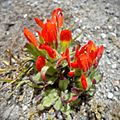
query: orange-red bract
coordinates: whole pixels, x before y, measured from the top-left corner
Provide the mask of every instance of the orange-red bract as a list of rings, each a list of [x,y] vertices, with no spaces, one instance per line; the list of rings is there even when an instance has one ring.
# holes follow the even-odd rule
[[[69,42],[72,40],[72,35],[70,30],[62,30],[60,34],[60,39],[62,43],[62,41]]]
[[[80,54],[77,61],[78,61],[78,65],[80,68],[81,69],[82,69],[86,72],[91,66],[92,65],[92,61],[90,57],[85,53],[81,54]]]
[[[57,26],[59,28],[63,26],[63,18],[62,9],[60,8],[55,9],[52,13],[52,22],[54,22]]]
[[[44,44],[40,44],[39,49],[42,49],[47,51],[48,55],[52,58],[56,58],[57,54],[55,50],[51,47],[48,45]]]
[[[93,63],[94,67],[96,68],[98,65],[99,61],[102,56],[104,50],[104,46],[102,44],[101,46],[97,48],[96,53],[96,58]]]
[[[70,71],[69,73],[68,71],[68,76],[71,77],[72,77],[76,74],[75,73],[74,71]]]
[[[104,50],[104,46],[102,44],[97,50],[97,55],[98,61],[100,59],[102,55]]]
[[[71,62],[70,64],[72,68],[78,68],[78,62],[76,60],[75,62]]]
[[[69,67],[70,65],[70,58],[69,49],[67,47],[65,52],[66,60],[67,60]]]
[[[57,45],[57,29],[55,24],[51,22],[47,22],[41,32],[41,36],[44,40],[46,44],[50,45],[54,43],[55,43],[56,47]]]
[[[40,19],[36,18],[34,18],[36,23],[42,28],[44,28],[44,24]]]
[[[83,89],[86,90],[87,88],[87,83],[86,78],[84,74],[82,74],[81,79],[80,78],[82,85]]]
[[[24,27],[24,34],[28,41],[35,46],[38,46],[37,40],[33,33],[28,29],[29,28]]]
[[[39,72],[41,71],[41,70],[45,65],[45,58],[42,56],[38,56],[38,58],[35,64],[36,64],[36,67]]]

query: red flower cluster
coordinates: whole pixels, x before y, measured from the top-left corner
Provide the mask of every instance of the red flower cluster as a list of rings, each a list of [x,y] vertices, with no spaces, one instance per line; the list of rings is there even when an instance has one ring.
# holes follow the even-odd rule
[[[37,59],[35,64],[38,71],[40,72],[41,70],[45,65],[47,61],[48,59],[49,61],[49,57],[52,58],[53,60],[57,61],[57,67],[60,65],[63,60],[67,61],[69,68],[68,76],[71,78],[75,76],[75,72],[76,68],[81,70],[82,72],[82,76],[80,77],[80,81],[82,84],[84,90],[88,89],[87,88],[87,83],[85,74],[92,66],[97,67],[99,61],[101,57],[104,50],[104,48],[102,45],[99,47],[96,46],[93,41],[90,40],[89,42],[82,47],[79,45],[76,46],[72,55],[74,54],[75,55],[71,57],[70,51],[71,49],[69,51],[69,44],[71,43],[72,39],[72,35],[70,30],[61,30],[61,29],[63,25],[63,18],[62,9],[58,8],[52,12],[52,18],[46,21],[45,23],[40,20],[41,19],[35,18],[35,21],[41,29],[35,31],[37,32],[40,39],[40,41],[38,41],[34,35],[30,30],[25,27],[24,30],[24,34],[27,39],[30,43],[32,45],[38,49],[40,51],[46,52],[48,56],[44,57],[40,55]],[[58,49],[60,53],[58,55],[57,51]]]
[[[76,49],[75,56],[75,61],[71,63],[71,67],[73,68],[77,68],[79,67],[81,69],[85,72],[89,70],[89,68],[97,62],[98,64],[100,57],[101,59],[102,54],[104,50],[104,48],[102,44],[100,47],[96,47],[94,43],[92,43],[94,42],[90,40],[87,44],[80,48]]]
[[[73,69],[78,68],[84,72],[87,72],[91,66],[97,67],[99,61],[101,57],[104,50],[104,48],[102,44],[100,47],[96,47],[94,43],[92,43],[94,42],[90,40],[89,42],[82,47],[81,48],[78,46],[75,51],[74,62],[71,62],[70,59],[69,50],[67,47],[65,53],[63,53],[61,59],[59,59],[58,64],[58,65],[60,64],[62,60],[66,60],[67,61],[69,66]],[[84,75],[84,73],[81,78],[81,82],[84,89],[84,91],[87,87],[86,88],[87,84],[86,79]],[[74,71],[70,72],[69,71],[68,76],[72,77],[74,76],[74,72],[72,72]]]
[[[25,27],[24,30],[24,34],[28,41],[40,50],[45,50],[51,58],[56,58],[57,54],[56,49],[57,51],[58,45],[58,36],[59,36],[58,34],[60,30],[60,29],[63,25],[63,18],[62,9],[60,8],[58,8],[53,11],[51,20],[47,20],[46,24],[45,22],[44,24],[40,19],[36,18],[35,19],[36,23],[39,25],[42,30],[40,31],[41,30],[36,30],[36,31],[38,34],[41,40],[42,38],[43,42],[43,43],[38,42],[38,41],[32,32]],[[71,31],[67,30],[62,30],[60,33],[60,38],[61,42],[65,41],[70,42],[72,38]],[[70,60],[70,59],[67,53],[69,52],[69,49],[66,49],[66,51],[65,55],[63,55],[65,60],[66,58],[69,62]],[[38,60],[36,62],[36,67],[38,70],[39,72],[41,69],[39,67],[40,64],[37,63],[40,61],[38,56]],[[67,57],[67,58],[65,57],[66,55]],[[59,61],[60,63],[60,60]],[[44,61],[43,62],[44,64]],[[69,63],[70,65],[70,62]]]
[[[85,72],[88,71],[89,68],[93,65],[99,62],[99,60],[101,57],[104,50],[104,48],[102,44],[100,47],[96,47],[94,43],[92,43],[94,42],[90,40],[87,44],[80,48],[77,47],[76,51],[75,52],[75,57],[74,55],[75,60],[74,62],[70,62],[70,59],[69,50],[70,49],[66,48],[66,52],[62,54],[62,58],[61,58],[58,63],[59,65],[62,60],[67,60],[69,66],[71,66],[73,68],[79,68]]]

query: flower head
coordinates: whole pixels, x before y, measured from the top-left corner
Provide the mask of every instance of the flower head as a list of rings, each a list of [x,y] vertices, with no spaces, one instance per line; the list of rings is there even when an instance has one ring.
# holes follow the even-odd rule
[[[80,49],[79,45],[76,49],[75,56],[75,60],[77,61],[78,65],[80,68],[81,69],[82,69],[86,72],[92,65],[96,58],[97,52],[97,48],[94,43],[90,40],[89,42],[82,47]]]

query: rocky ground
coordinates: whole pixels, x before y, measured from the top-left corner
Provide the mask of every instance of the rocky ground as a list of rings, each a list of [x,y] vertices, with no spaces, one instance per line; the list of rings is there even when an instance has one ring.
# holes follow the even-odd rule
[[[35,28],[35,23],[33,19],[34,17],[38,17],[43,20],[45,17],[49,18],[53,9],[57,7],[61,7],[63,9],[66,25],[69,26],[76,22],[73,31],[73,37],[81,31],[83,31],[83,35],[78,39],[81,40],[86,41],[90,39],[94,40],[98,44],[103,44],[105,47],[105,51],[101,61],[100,62],[100,70],[103,74],[103,78],[101,82],[96,86],[96,92],[94,96],[91,100],[86,103],[83,102],[82,106],[80,107],[80,111],[75,114],[73,118],[75,120],[120,120],[120,61],[120,0],[70,0],[68,1],[58,0],[2,0],[0,2],[0,54],[1,58],[6,57],[6,50],[9,48],[14,49],[14,53],[18,54],[20,49],[24,45],[25,41],[23,34],[23,27],[26,26],[30,27],[32,30],[34,26]],[[29,115],[28,114],[28,108],[30,108],[30,102],[31,98],[32,90],[26,86],[24,86],[24,96],[22,102],[20,98],[18,99],[17,95],[14,95],[14,97],[10,97],[5,91],[0,92],[0,120],[27,120]],[[41,118],[36,117],[35,120],[40,120],[38,119],[45,120],[47,115],[47,114],[43,113]],[[62,119],[60,114],[58,119]],[[54,114],[53,117],[54,119]]]

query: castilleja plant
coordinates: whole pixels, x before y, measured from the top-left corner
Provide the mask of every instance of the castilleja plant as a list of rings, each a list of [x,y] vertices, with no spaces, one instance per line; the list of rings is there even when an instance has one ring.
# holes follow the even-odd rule
[[[40,87],[42,98],[40,99],[39,110],[43,110],[47,108],[54,107],[54,109],[58,111],[59,110],[63,112],[64,114],[68,115],[71,111],[71,106],[73,106],[81,100],[80,95],[85,94],[92,95],[95,85],[100,79],[100,76],[97,69],[98,68],[98,64],[104,50],[104,49],[103,45],[99,46],[96,46],[94,42],[90,39],[83,47],[79,44],[74,44],[77,42],[73,41],[71,30],[67,29],[63,29],[63,16],[62,9],[60,8],[56,8],[52,13],[52,17],[50,20],[46,20],[46,22],[42,22],[40,19],[36,18],[35,17],[35,21],[39,27],[40,28],[35,31],[38,33],[39,39],[37,39],[33,33],[26,27],[24,29],[24,34],[28,41],[29,41],[26,45],[27,51],[32,55],[32,59],[34,62],[33,67],[34,71],[34,75],[33,79],[35,84]]]

